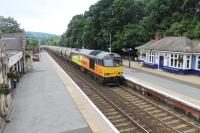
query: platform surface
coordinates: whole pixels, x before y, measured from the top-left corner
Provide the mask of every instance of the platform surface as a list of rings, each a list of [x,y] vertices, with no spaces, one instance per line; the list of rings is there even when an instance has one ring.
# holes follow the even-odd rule
[[[154,69],[146,67],[145,67],[140,63],[135,61],[131,61],[130,66],[131,64],[131,67],[136,69],[139,70],[144,71],[148,73],[157,75],[163,77],[169,78],[173,80],[173,79],[185,82],[188,84],[194,85],[192,84],[199,85],[200,87],[200,76],[190,75],[183,75],[167,72],[162,70]],[[123,60],[123,65],[128,66],[129,64],[128,60]]]
[[[63,83],[60,79],[53,67],[49,61],[48,57],[42,54],[41,61],[33,64],[34,69],[29,73],[24,75],[21,80],[16,89],[14,97],[14,112],[10,123],[5,127],[4,133],[66,133],[71,132],[75,133],[79,132],[84,133],[92,132],[87,122],[82,115],[74,102],[72,98],[67,91]]]
[[[132,81],[135,81],[145,85],[147,85],[154,89],[158,92],[163,92],[163,94],[165,94],[169,96],[171,96],[180,100],[182,100],[191,104],[198,105],[196,106],[200,107],[200,86],[195,84],[190,84],[192,83],[185,82],[159,75],[153,74],[147,72],[132,68],[125,67],[124,72],[124,74],[125,78],[130,79],[132,79]]]

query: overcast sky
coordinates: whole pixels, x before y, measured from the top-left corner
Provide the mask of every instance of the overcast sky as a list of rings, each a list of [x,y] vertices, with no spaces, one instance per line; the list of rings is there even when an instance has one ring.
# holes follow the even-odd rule
[[[87,10],[88,10],[91,5],[95,4],[98,0],[0,0],[0,16],[8,17],[8,16],[12,17],[20,23],[21,27],[25,29],[27,31],[34,31],[50,33],[61,35],[66,29],[69,22],[73,16],[78,14],[82,14]]]

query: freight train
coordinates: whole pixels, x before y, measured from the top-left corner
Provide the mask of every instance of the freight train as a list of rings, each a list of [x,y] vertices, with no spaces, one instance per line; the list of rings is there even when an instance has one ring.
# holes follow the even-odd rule
[[[49,50],[57,54],[68,61],[80,67],[81,69],[90,74],[102,83],[108,85],[115,85],[120,84],[123,80],[123,72],[122,59],[120,55],[113,53],[98,50],[82,49],[78,49],[70,48],[55,46],[44,46],[44,48]]]

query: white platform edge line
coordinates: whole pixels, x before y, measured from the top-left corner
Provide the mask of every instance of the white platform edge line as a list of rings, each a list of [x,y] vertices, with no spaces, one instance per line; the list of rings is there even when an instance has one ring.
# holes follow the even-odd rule
[[[116,128],[104,115],[103,113],[102,115],[102,113],[94,104],[86,95],[80,88],[69,76],[69,75],[66,74],[66,73],[57,63],[48,53],[46,53],[51,60],[58,66],[61,70],[70,80],[78,89],[81,93],[92,106],[99,114],[106,122],[111,128],[115,133],[120,133]]]
[[[187,106],[191,106],[193,108],[198,110],[199,112],[200,110],[200,106],[196,105],[192,103],[179,98],[173,96],[167,93],[163,92],[148,85],[144,84],[143,84],[140,82],[136,80],[128,78],[129,77],[126,77],[124,78],[131,82],[138,84],[146,88],[147,89],[149,89],[161,94],[165,96],[178,101],[186,105]]]

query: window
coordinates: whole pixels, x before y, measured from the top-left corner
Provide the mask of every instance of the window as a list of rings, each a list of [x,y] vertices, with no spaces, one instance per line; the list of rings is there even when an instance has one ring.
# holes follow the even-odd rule
[[[122,62],[121,58],[114,58],[113,66],[122,66]]]
[[[177,54],[171,54],[170,65],[171,67],[180,68],[181,67],[181,63],[183,63],[179,60],[183,57],[181,55]]]
[[[197,69],[199,69],[200,71],[200,55],[198,56],[197,57]]]
[[[186,64],[186,69],[190,69],[191,67],[191,57],[192,56],[188,55],[186,57],[186,62],[185,66]]]
[[[104,62],[104,66],[110,67],[113,66],[113,60],[111,59],[105,59]]]
[[[103,60],[99,59],[98,60],[97,64],[102,65],[103,65]]]
[[[121,58],[115,58],[111,59],[105,59],[104,62],[104,66],[108,67],[112,67],[115,66],[113,67],[121,66],[122,65],[122,61]]]
[[[146,51],[146,61],[149,63],[153,63],[154,61],[154,53],[150,51]]]

